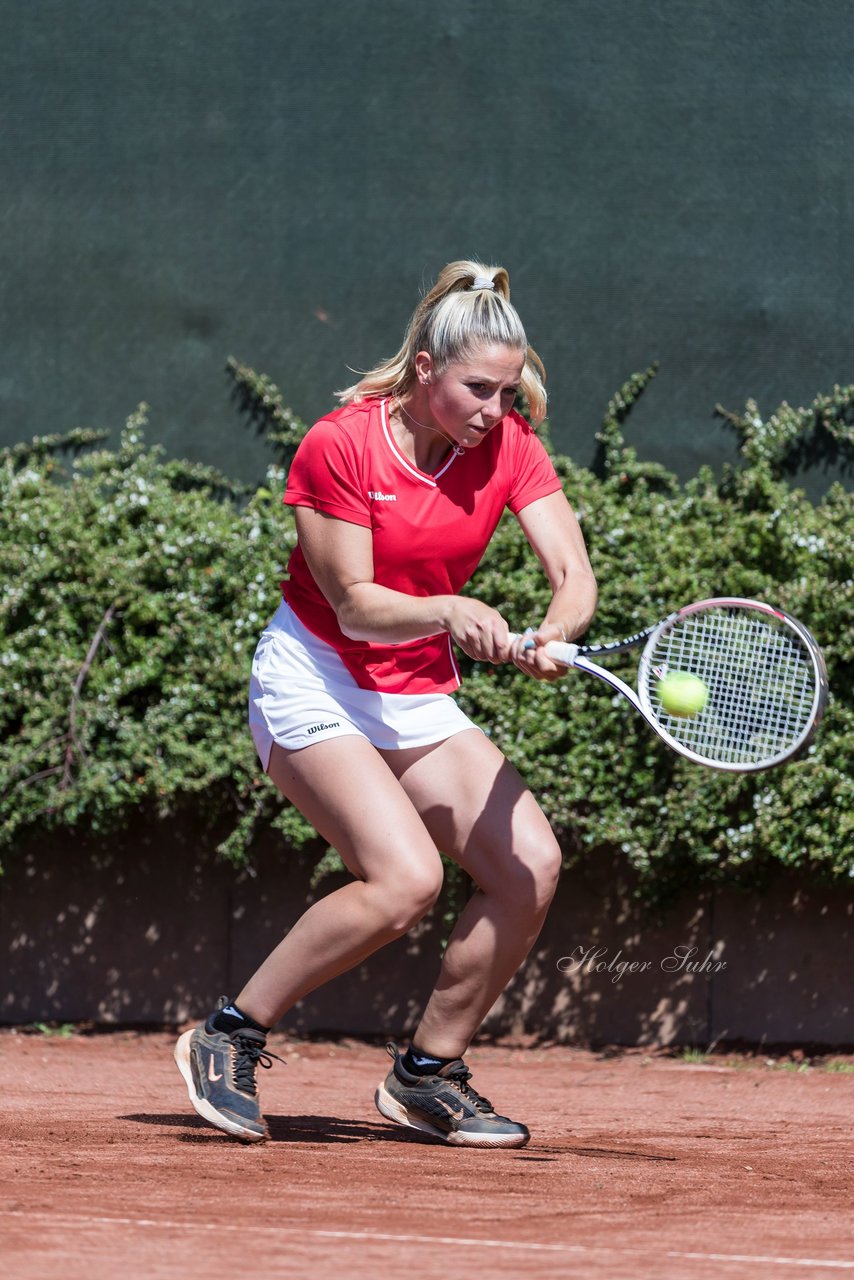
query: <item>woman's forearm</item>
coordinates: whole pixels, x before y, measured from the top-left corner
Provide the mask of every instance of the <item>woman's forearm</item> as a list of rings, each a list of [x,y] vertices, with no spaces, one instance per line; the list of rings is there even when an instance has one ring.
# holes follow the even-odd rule
[[[467,596],[445,595],[414,597],[371,583],[362,582],[348,587],[340,598],[336,611],[340,627],[351,639],[384,644],[402,644],[444,632],[472,659],[493,663],[509,661],[511,654],[511,643],[508,623],[499,612],[483,602]]]
[[[566,641],[573,641],[585,633],[595,613],[597,602],[597,587],[593,573],[584,568],[568,575],[555,591],[543,622],[558,625]]]
[[[336,603],[336,614],[340,628],[347,637],[357,641],[387,644],[405,643],[437,634],[451,629],[452,602],[457,598],[447,595],[417,597],[409,595],[372,582],[359,582],[348,587]]]

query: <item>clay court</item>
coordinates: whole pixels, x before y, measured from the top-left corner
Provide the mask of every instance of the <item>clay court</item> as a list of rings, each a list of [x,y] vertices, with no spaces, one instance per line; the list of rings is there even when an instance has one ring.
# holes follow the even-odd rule
[[[245,1147],[204,1126],[191,1110],[171,1056],[174,1036],[158,1033],[48,1035],[6,1031],[0,1034],[6,1137],[0,1156],[0,1241],[5,1273],[16,1280],[254,1274],[269,1276],[372,1277],[406,1269],[422,1278],[462,1274],[545,1278],[827,1276],[854,1271],[854,1172],[851,1142],[854,1084],[850,1058],[830,1063],[715,1056],[704,1064],[634,1051],[599,1054],[563,1047],[478,1046],[469,1055],[478,1087],[508,1114],[525,1119],[534,1135],[527,1149],[492,1152],[454,1149],[422,1141],[384,1122],[372,1105],[373,1091],[388,1062],[381,1045],[350,1041],[302,1041],[274,1034],[269,1046],[284,1059],[259,1081],[272,1139],[262,1146]]]

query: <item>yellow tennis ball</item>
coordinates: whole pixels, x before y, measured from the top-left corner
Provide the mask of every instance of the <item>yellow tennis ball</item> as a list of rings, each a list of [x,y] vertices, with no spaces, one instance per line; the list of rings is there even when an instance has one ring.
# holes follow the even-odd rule
[[[673,671],[667,673],[659,683],[658,694],[661,705],[668,714],[678,717],[689,718],[699,714],[705,706],[708,698],[708,690],[706,684],[698,677],[685,672]]]

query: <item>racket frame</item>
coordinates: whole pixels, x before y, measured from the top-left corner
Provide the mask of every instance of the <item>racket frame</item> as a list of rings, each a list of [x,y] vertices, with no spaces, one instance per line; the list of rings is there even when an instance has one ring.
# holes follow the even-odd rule
[[[826,668],[820,647],[808,629],[786,611],[758,600],[738,597],[713,597],[684,606],[652,626],[621,640],[603,644],[583,645],[553,641],[545,645],[546,654],[561,665],[581,669],[595,675],[623,695],[671,749],[694,762],[726,772],[742,773],[763,771],[793,758],[808,744],[821,720],[827,700],[828,686]],[[812,704],[803,730],[794,741],[772,756],[755,761],[721,761],[695,751],[669,733],[656,713],[648,693],[654,651],[662,635],[675,625],[696,614],[715,608],[752,609],[783,623],[797,636],[807,652],[814,676],[814,686]],[[592,659],[627,652],[640,646],[644,647],[639,662],[637,691],[608,669],[601,666]]]

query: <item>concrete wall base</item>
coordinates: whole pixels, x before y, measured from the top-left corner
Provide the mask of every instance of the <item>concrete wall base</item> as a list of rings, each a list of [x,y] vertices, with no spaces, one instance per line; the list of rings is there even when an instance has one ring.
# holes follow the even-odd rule
[[[484,1029],[493,1035],[530,1036],[583,1045],[708,1046],[722,1042],[854,1046],[854,991],[848,962],[854,941],[854,890],[807,887],[784,875],[762,896],[721,889],[684,899],[656,922],[633,899],[625,879],[603,858],[581,871],[566,871],[542,935],[515,979],[489,1015]],[[331,891],[332,880],[313,893],[304,861],[270,835],[251,874],[226,865],[191,831],[155,828],[116,843],[115,851],[83,841],[35,844],[12,859],[0,887],[0,946],[6,959],[0,984],[0,1021],[10,1024],[56,1021],[113,1025],[181,1023],[204,1014],[222,993],[233,995],[315,896]],[[417,1019],[440,967],[445,902],[409,935],[385,948],[364,964],[300,1002],[281,1024],[295,1033],[405,1034]]]

